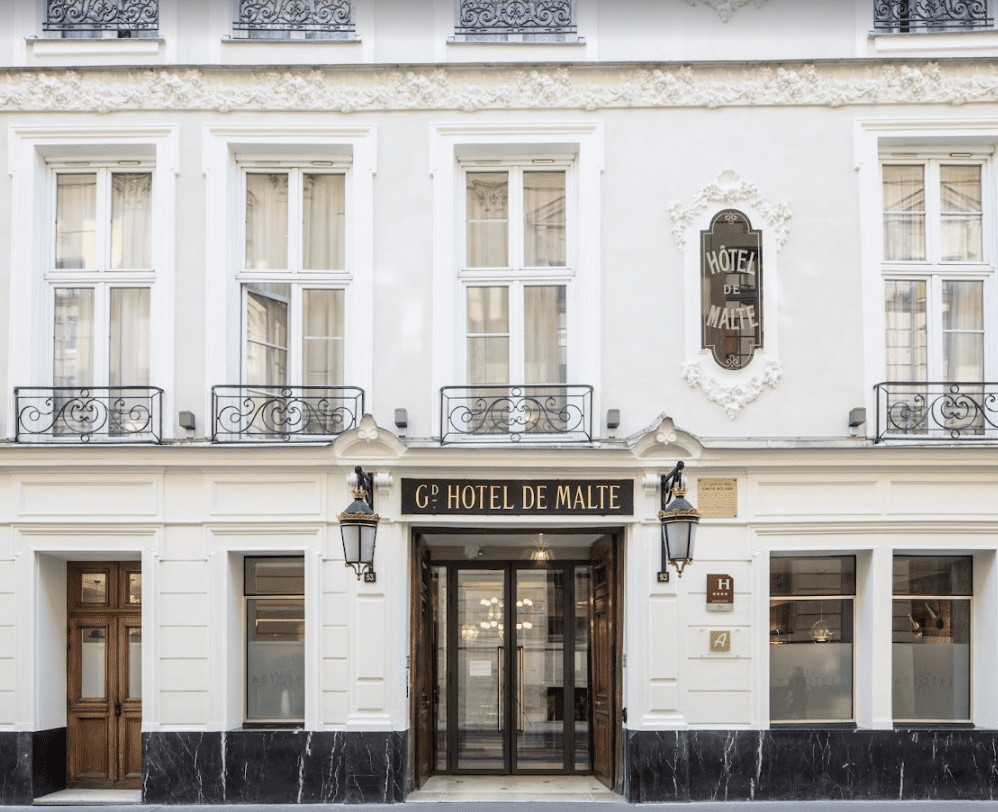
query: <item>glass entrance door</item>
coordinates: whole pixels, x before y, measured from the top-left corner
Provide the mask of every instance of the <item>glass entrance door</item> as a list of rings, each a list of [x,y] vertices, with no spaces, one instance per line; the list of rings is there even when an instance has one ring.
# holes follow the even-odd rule
[[[544,565],[512,563],[476,566],[455,563],[436,565],[437,605],[446,609],[438,614],[436,638],[447,642],[437,650],[437,770],[452,773],[591,773],[589,670],[590,568],[589,564],[561,563]]]

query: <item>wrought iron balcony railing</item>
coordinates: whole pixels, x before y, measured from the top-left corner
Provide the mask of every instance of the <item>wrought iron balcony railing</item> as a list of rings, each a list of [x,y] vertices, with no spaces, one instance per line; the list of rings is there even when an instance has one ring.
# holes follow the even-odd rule
[[[147,36],[155,34],[159,26],[159,0],[47,0],[45,21],[42,28],[46,31],[60,32],[64,36],[80,35],[94,37],[102,36],[104,32],[117,32],[118,37]]]
[[[336,38],[353,33],[355,29],[351,0],[239,0],[237,16],[232,28],[251,38],[263,38],[286,39],[290,38],[319,39]]]
[[[217,443],[232,442],[291,441],[301,442],[326,440],[356,427],[364,413],[364,389],[350,386],[278,386],[218,385],[212,387],[212,406],[213,418],[212,441]]]
[[[441,388],[441,444],[464,441],[504,444],[511,443],[529,444],[574,442],[592,443],[592,407],[593,387],[586,385],[551,384],[547,385],[509,385],[451,386]]]
[[[884,440],[947,441],[998,438],[998,383],[963,382],[959,383],[937,382],[894,383],[886,382],[875,385],[877,400],[877,432],[875,442]]]
[[[157,444],[162,442],[162,388],[143,386],[114,387],[15,387],[16,442],[63,443],[148,443]]]
[[[994,19],[989,16],[989,0],[874,0],[874,31],[879,32],[908,33],[943,31],[955,31],[991,27]]]
[[[545,35],[575,33],[572,0],[460,0],[456,33],[462,35],[533,34]]]

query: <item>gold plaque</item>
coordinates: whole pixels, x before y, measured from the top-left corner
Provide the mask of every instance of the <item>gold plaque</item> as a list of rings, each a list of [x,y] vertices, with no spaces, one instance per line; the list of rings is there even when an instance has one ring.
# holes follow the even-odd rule
[[[730,653],[731,649],[731,631],[727,630],[710,630],[710,653]]]
[[[703,518],[714,519],[737,518],[737,478],[702,478],[697,481],[698,497],[698,502],[697,506]]]

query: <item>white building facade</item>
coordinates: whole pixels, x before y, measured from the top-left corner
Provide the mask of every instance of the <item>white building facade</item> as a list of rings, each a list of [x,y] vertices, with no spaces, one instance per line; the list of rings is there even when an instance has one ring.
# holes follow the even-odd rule
[[[400,802],[433,775],[593,775],[629,801],[994,798],[998,736],[998,280],[998,36],[989,2],[721,0],[332,0],[186,3],[179,0],[14,0],[0,8],[0,309],[0,765],[0,803],[21,804],[64,787],[140,787],[147,803]],[[701,518],[693,561],[679,574],[662,553],[663,479],[680,461]],[[378,534],[371,568],[346,566],[340,518],[366,480]]]

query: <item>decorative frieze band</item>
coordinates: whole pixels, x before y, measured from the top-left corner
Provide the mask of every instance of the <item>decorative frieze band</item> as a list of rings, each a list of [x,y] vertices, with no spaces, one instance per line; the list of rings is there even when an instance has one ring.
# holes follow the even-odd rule
[[[358,112],[396,110],[419,110],[672,108],[770,106],[812,106],[994,103],[998,98],[998,61],[890,62],[858,61],[814,64],[784,64],[635,67],[580,66],[564,67],[434,67],[402,69],[313,68],[241,69],[206,67],[180,69],[150,66],[132,70],[105,68],[0,71],[0,110],[106,112],[130,110],[246,110]]]

